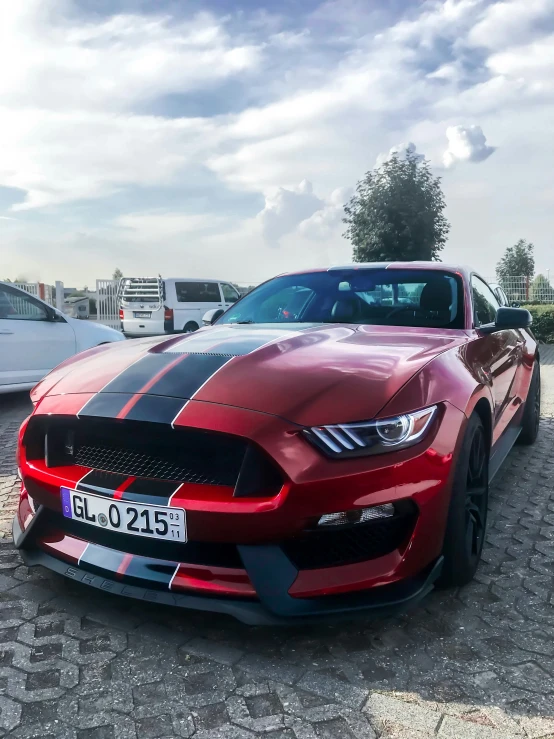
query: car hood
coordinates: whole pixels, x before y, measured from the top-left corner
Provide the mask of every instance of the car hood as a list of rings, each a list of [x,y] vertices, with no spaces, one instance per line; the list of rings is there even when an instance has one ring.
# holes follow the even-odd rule
[[[90,320],[77,319],[63,314],[64,320],[72,327],[79,342],[86,344],[92,344],[95,342],[103,342],[123,341],[126,339],[121,332],[100,323]]]
[[[262,325],[227,325],[208,327],[190,335],[122,342],[91,350],[68,361],[48,375],[31,393],[35,401],[46,395],[93,394],[94,415],[118,415],[141,399],[141,406],[154,408],[154,398],[190,399],[242,408],[275,415],[300,425],[314,425],[361,420],[374,417],[404,384],[434,357],[467,341],[463,331],[373,326],[282,324]]]

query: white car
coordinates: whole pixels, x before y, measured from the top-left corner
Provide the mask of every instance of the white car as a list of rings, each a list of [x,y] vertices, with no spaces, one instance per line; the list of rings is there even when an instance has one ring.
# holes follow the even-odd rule
[[[57,310],[39,299],[13,286],[0,281],[0,393],[19,391],[30,389],[52,369],[70,356],[101,344],[126,340],[120,332],[103,325],[75,319],[65,316]]]

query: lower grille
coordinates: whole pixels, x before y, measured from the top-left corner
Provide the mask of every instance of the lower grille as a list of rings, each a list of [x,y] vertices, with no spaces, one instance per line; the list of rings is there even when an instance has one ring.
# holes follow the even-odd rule
[[[282,544],[282,548],[293,564],[300,570],[316,569],[344,565],[374,559],[390,553],[406,544],[413,531],[417,517],[415,511],[385,519],[348,527],[338,527],[333,530],[314,530],[305,532],[301,535]]]
[[[111,531],[67,518],[60,514],[49,510],[43,522],[44,530],[54,529],[76,537],[88,542],[126,553],[147,557],[190,564],[225,567],[230,568],[243,568],[243,564],[235,544],[214,542],[200,542],[190,541],[186,543],[180,543],[147,538]]]

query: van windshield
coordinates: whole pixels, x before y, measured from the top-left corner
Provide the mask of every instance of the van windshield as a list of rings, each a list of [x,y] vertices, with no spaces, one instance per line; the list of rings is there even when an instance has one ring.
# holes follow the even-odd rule
[[[455,328],[463,328],[463,288],[461,278],[457,275],[436,270],[368,269],[346,269],[325,271],[278,277],[256,288],[222,316],[216,323],[280,323],[284,322],[321,323],[338,323]]]

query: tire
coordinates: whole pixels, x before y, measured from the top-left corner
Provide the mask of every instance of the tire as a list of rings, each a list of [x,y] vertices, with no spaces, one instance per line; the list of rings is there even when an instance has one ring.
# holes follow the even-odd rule
[[[468,422],[455,472],[443,548],[444,563],[442,572],[436,583],[438,587],[460,586],[469,583],[475,575],[481,556],[486,531],[487,511],[488,505],[489,443],[481,420],[475,412]]]
[[[199,327],[197,323],[193,321],[189,321],[184,327],[183,332],[186,333],[191,333],[197,330],[198,330]]]
[[[540,367],[538,360],[534,364],[532,377],[524,409],[522,420],[522,429],[518,439],[518,443],[524,445],[530,445],[534,443],[537,437],[539,429],[541,396]]]

